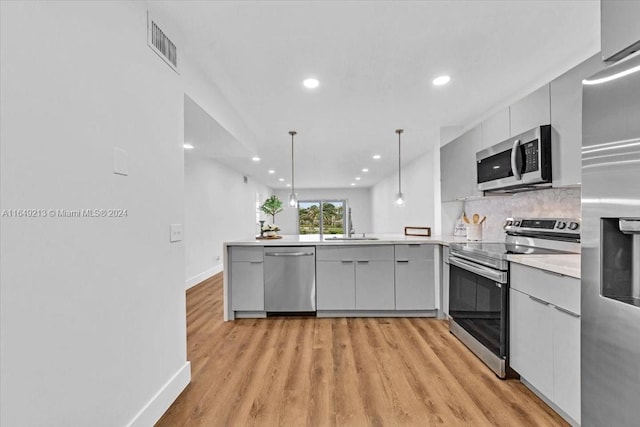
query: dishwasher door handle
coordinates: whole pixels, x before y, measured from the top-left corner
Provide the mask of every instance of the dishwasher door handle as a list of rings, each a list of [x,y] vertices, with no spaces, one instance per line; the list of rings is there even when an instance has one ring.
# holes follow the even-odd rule
[[[287,257],[313,256],[315,254],[312,252],[267,252],[266,251],[265,256]]]

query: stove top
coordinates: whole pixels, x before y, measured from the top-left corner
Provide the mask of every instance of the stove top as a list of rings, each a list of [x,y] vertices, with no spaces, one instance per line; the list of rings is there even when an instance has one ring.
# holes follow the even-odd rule
[[[509,254],[528,255],[547,255],[580,253],[580,219],[548,219],[506,218],[504,227],[506,235],[505,242],[479,242],[451,243],[450,248],[451,255],[475,261],[488,266],[503,269],[507,268],[507,258]]]

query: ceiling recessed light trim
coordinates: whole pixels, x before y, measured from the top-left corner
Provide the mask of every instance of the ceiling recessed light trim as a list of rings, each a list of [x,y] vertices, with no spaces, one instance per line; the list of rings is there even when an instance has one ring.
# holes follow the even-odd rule
[[[195,148],[192,144],[186,143],[182,145],[185,150],[191,150]]]
[[[359,177],[355,177],[356,182],[357,181],[361,180],[361,177],[357,176]]]
[[[276,171],[272,169],[271,169],[267,171],[269,172],[267,173],[271,174],[275,174]]]
[[[371,157],[375,160],[377,160],[381,159],[381,155],[377,154],[376,154]]]
[[[363,167],[362,172],[365,173],[369,172],[369,169],[368,168],[364,168]]]
[[[261,160],[260,157],[256,156],[253,156],[251,160],[255,162],[259,162]]]
[[[303,84],[306,88],[313,89],[317,88],[319,86],[319,82],[317,79],[313,78],[308,78],[303,81]]]
[[[450,76],[446,75],[436,77],[432,82],[434,84],[432,85],[439,86],[445,85],[450,82],[451,79]]]

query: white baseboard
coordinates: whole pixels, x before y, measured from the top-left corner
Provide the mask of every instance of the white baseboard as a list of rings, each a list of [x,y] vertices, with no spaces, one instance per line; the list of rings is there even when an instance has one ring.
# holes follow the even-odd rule
[[[223,271],[223,264],[219,264],[208,269],[203,272],[189,278],[185,282],[185,286],[187,290],[192,287],[205,280]]]
[[[173,376],[153,397],[132,420],[126,427],[146,427],[153,426],[161,417],[176,399],[189,383],[191,379],[190,363],[188,360]]]

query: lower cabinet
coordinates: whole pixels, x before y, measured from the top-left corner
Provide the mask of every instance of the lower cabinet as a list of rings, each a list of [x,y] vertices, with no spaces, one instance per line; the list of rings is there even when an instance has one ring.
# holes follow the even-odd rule
[[[233,311],[264,311],[264,285],[263,262],[263,247],[257,248],[232,247],[230,251],[231,264],[230,279],[232,284],[231,289],[231,306]]]
[[[356,263],[355,285],[356,291],[356,310],[395,310],[395,306],[394,271],[393,260],[377,260],[373,261],[361,260]]]
[[[438,247],[434,245],[396,245],[395,264],[395,310],[435,310],[436,306],[435,301],[435,274],[434,267],[435,251]]]
[[[317,310],[395,310],[394,263],[394,247],[390,245],[368,246],[318,246],[316,252],[316,264]]]
[[[580,280],[512,263],[511,268],[511,283],[509,307],[510,313],[510,365],[525,380],[574,420],[580,423],[580,315],[574,311],[579,311]]]
[[[345,261],[338,261],[330,260],[322,261],[318,260],[316,264],[317,304],[317,310],[355,310],[356,306],[356,298],[355,275],[354,261],[349,260]],[[317,248],[319,253],[321,248]]]

